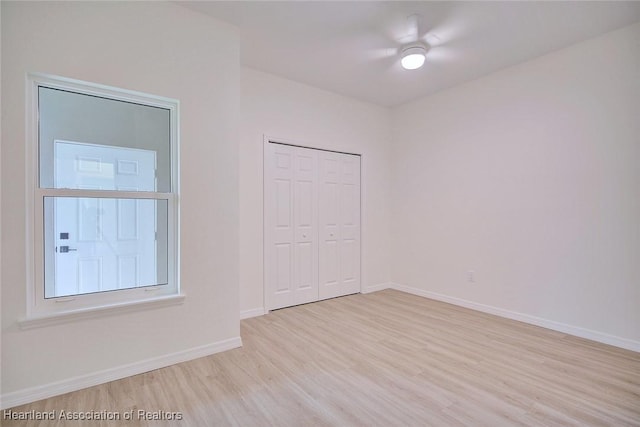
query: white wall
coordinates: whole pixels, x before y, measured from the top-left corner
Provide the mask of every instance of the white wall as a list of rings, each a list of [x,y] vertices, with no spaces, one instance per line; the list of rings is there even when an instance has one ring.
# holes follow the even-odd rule
[[[543,319],[547,324],[576,333],[640,350],[640,24],[636,24],[400,107],[393,110],[392,214],[393,258],[392,278],[406,289],[451,300],[488,306],[530,320]],[[468,270],[475,270],[475,284],[467,281]]]
[[[280,138],[305,146],[362,154],[362,289],[381,284],[386,285],[389,280],[388,204],[389,188],[389,142],[390,118],[388,109],[364,103],[247,68],[241,69],[240,188],[240,306],[244,316],[259,314],[263,308],[263,135]]]
[[[0,2],[0,101],[2,98],[2,57],[1,53],[2,51],[2,5]],[[2,341],[1,337],[2,325],[2,317],[0,314],[0,397],[2,394],[1,390],[2,378]],[[2,246],[0,243],[0,307],[2,307],[2,258]],[[2,187],[0,184],[0,242],[2,242],[2,209]],[[0,119],[0,178],[2,175],[2,124]]]
[[[5,406],[25,398],[54,390],[63,391],[69,379],[78,383],[100,372],[118,375],[120,367],[127,367],[129,375],[147,360],[150,366],[161,363],[169,356],[189,357],[191,351],[212,352],[230,343],[239,344],[238,273],[238,168],[236,135],[239,104],[239,51],[237,35],[234,28],[170,3],[129,2],[87,3],[35,3],[2,1],[2,277],[2,392]],[[17,321],[25,316],[25,187],[24,183],[25,147],[25,78],[27,72],[41,72],[100,83],[179,99],[181,103],[181,282],[187,300],[182,305],[111,316],[21,331]]]

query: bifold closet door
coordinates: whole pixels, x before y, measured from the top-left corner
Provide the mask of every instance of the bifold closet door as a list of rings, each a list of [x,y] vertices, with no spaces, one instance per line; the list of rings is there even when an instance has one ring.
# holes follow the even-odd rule
[[[265,150],[264,226],[265,230],[265,305],[270,310],[360,292],[360,156],[298,147],[274,143],[266,143]]]
[[[320,229],[319,248],[319,300],[356,293],[360,291],[360,156],[338,153],[319,151],[319,170],[320,174],[319,185],[319,225]]]
[[[314,150],[280,144],[268,143],[265,148],[265,209],[264,216],[265,238],[265,288],[267,310],[275,309],[314,301],[318,301],[318,219],[317,168],[318,152]]]

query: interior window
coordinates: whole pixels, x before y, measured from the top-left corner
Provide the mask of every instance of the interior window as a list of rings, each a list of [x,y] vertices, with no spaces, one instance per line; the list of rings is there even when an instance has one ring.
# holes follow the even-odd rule
[[[76,84],[65,79],[47,78],[34,78],[33,85],[36,99],[37,131],[37,166],[34,192],[36,281],[35,285],[36,303],[76,301],[69,307],[82,307],[105,303],[91,296],[109,294],[108,301],[115,302],[178,292],[177,255],[178,234],[177,221],[177,101],[80,82]],[[132,294],[132,290],[150,288],[158,293]]]

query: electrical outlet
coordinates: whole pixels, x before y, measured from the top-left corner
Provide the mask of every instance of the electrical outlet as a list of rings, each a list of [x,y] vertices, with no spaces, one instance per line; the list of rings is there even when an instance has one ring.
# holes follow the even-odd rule
[[[469,283],[475,283],[475,272],[473,270],[469,270],[467,274],[467,278]]]

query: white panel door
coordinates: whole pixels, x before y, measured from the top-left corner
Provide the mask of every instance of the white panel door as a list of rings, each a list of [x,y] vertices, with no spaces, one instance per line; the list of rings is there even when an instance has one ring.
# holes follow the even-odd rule
[[[319,243],[319,300],[356,293],[360,291],[360,157],[356,155],[326,152],[321,151],[319,159],[320,164],[319,217],[320,236]]]
[[[279,144],[269,143],[265,145],[265,210],[264,214],[265,238],[265,288],[267,309],[275,309],[315,301],[318,297],[318,283],[317,202],[317,153],[313,150]]]
[[[317,154],[316,150],[295,147],[294,194],[294,223],[295,227],[294,242],[294,304],[307,303],[318,300],[318,218],[317,171]]]
[[[156,247],[156,201],[152,200],[62,197],[55,199],[54,217],[55,253],[55,285],[54,296],[72,295],[152,285],[157,284]],[[56,188],[135,191],[155,191],[155,179],[156,159],[154,151],[61,141],[55,141],[55,184]]]

